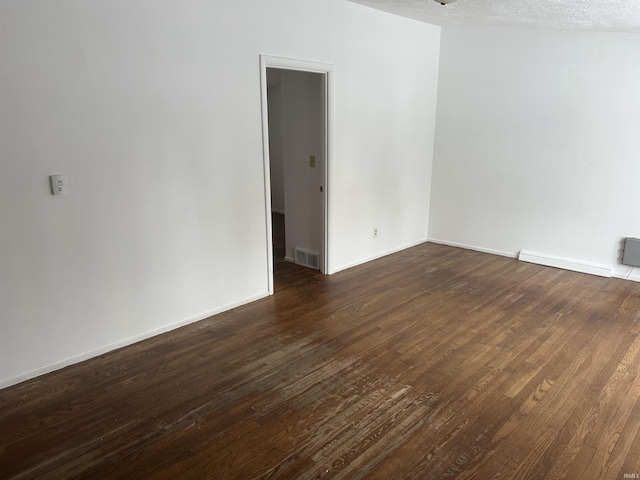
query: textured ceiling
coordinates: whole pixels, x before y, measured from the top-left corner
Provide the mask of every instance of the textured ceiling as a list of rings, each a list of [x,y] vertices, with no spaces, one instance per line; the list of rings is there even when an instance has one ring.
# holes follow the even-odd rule
[[[443,6],[433,0],[349,0],[356,3],[398,15],[441,26],[503,27],[560,30],[580,30],[626,32],[640,32],[640,0],[458,0],[454,3]]]

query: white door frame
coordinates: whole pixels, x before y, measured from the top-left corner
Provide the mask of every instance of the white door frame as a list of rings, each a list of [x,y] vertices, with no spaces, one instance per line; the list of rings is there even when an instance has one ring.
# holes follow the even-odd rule
[[[267,80],[267,68],[274,68],[319,73],[324,75],[324,149],[323,174],[323,232],[320,271],[326,274],[331,273],[329,269],[328,213],[329,209],[329,178],[332,140],[333,90],[333,64],[324,63],[264,55],[260,55],[261,95],[263,143],[264,174],[265,184],[264,190],[265,194],[266,236],[268,271],[268,287],[269,295],[274,294],[273,259],[273,249],[271,209],[271,190],[268,119]]]

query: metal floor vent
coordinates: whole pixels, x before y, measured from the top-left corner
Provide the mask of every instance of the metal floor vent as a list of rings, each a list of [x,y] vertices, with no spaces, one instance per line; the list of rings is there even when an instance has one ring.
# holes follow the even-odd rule
[[[309,252],[301,249],[295,248],[295,264],[301,265],[318,270],[319,268],[319,255],[314,253]]]

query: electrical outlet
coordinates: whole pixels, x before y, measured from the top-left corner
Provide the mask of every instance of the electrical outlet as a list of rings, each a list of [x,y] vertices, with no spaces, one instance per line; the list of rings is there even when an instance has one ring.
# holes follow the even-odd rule
[[[373,238],[377,238],[378,236],[378,228],[374,228],[373,231]]]

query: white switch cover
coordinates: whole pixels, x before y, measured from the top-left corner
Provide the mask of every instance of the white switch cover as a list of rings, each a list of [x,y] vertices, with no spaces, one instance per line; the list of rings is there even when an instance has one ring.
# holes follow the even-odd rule
[[[54,195],[66,195],[68,192],[68,185],[67,178],[63,175],[51,175],[50,178],[52,193]]]

